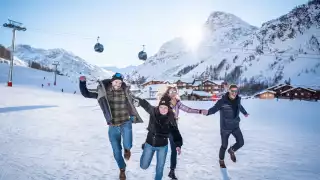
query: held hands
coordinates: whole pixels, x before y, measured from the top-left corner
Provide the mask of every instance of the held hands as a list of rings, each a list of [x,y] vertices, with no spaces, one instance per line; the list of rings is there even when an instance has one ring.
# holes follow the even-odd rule
[[[181,148],[180,147],[176,147],[176,150],[178,153],[179,156],[181,153]]]
[[[208,114],[208,110],[203,109],[199,111],[201,111],[201,114],[206,115]]]

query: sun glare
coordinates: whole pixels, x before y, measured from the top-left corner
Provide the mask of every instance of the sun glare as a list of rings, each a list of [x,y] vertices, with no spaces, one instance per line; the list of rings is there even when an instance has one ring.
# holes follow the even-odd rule
[[[202,39],[202,33],[201,28],[194,27],[190,27],[185,29],[185,34],[184,32],[183,38],[185,42],[188,47],[189,48],[193,50],[195,50],[198,46]]]

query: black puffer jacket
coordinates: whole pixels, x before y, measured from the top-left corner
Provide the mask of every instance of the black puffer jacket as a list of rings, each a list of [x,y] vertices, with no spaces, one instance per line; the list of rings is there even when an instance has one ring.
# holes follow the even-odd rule
[[[220,129],[223,130],[232,130],[239,127],[240,119],[239,114],[240,112],[244,114],[244,115],[248,114],[247,112],[241,104],[241,97],[237,96],[234,100],[231,100],[228,93],[226,93],[221,99],[217,101],[217,102],[213,107],[208,110],[208,115],[214,114],[218,111],[220,111]]]
[[[137,98],[139,100],[139,104],[150,114],[150,117],[148,126],[147,130],[149,131],[147,137],[146,142],[152,146],[157,147],[165,146],[168,144],[168,140],[169,134],[172,134],[176,147],[181,147],[183,144],[183,140],[179,131],[174,117],[174,113],[169,108],[169,111],[167,115],[162,115],[160,114],[158,106],[157,107],[150,105],[147,101],[143,99]]]

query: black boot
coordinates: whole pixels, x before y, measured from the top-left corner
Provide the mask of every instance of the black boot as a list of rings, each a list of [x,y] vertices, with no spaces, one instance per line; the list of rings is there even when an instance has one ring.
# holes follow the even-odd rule
[[[226,166],[224,160],[219,160],[220,168],[226,168]]]
[[[234,152],[232,148],[230,147],[228,150],[228,152],[230,155],[231,160],[234,162],[236,162],[236,157]]]
[[[175,177],[175,173],[174,169],[171,169],[168,176],[172,179],[174,180],[178,180],[176,176]]]

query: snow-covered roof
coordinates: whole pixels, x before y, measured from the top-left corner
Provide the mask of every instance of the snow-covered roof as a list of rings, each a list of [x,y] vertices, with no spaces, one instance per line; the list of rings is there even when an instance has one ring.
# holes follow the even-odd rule
[[[267,90],[275,88],[283,85],[284,84],[278,84],[267,88]]]
[[[175,79],[174,82],[176,82],[180,80],[182,82],[189,83],[189,84],[193,83],[194,79],[195,78],[177,78],[179,79]]]
[[[165,86],[167,85],[165,84],[154,84],[152,85],[148,85],[143,88],[144,90],[148,90],[148,92],[151,87],[151,91],[158,91],[159,89],[164,87]]]
[[[201,85],[203,81],[197,80],[193,83],[193,86],[197,86]]]
[[[281,94],[286,93],[295,89],[299,89],[298,88],[302,89],[313,92],[317,92],[314,90],[301,87],[294,87],[296,88],[291,88],[281,93]]]
[[[277,87],[273,89],[276,90],[285,86],[288,86],[293,87],[291,85],[287,84],[282,84]]]
[[[268,92],[273,94],[277,94],[275,93],[277,92],[273,91],[266,89],[267,90],[263,90],[258,92],[253,95],[254,96],[255,96]]]
[[[218,85],[220,85],[225,81],[221,80],[208,80],[204,81],[204,82],[208,81],[214,83]]]
[[[213,95],[209,93],[204,91],[192,91],[192,94],[195,94],[201,96],[211,97]]]

